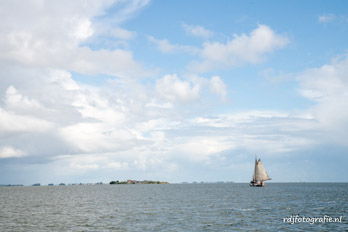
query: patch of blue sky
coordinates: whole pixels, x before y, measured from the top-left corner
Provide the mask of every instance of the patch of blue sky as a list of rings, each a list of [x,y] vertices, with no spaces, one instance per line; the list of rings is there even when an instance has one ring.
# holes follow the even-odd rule
[[[80,46],[83,47],[87,47],[94,51],[103,50],[114,50],[119,49],[124,47],[124,44],[119,40],[118,40],[111,36],[101,35],[96,35],[98,36],[94,36],[87,40],[80,43]]]
[[[100,86],[104,85],[107,81],[111,79],[115,79],[115,77],[109,75],[101,74],[91,75],[93,74],[83,74],[76,72],[71,72],[72,77],[76,82],[84,84],[96,86]]]

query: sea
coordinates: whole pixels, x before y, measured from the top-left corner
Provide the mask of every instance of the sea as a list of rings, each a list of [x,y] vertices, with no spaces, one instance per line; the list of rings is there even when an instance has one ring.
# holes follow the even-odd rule
[[[320,231],[348,231],[348,183],[270,183],[265,187],[249,187],[247,183],[213,183],[209,184],[164,184],[92,185],[42,186],[0,187],[0,231],[30,232],[51,231],[118,231],[122,232],[171,231],[185,232],[198,231]],[[340,217],[342,221],[328,222],[329,218],[335,219]],[[297,222],[291,223],[291,218],[297,218]]]

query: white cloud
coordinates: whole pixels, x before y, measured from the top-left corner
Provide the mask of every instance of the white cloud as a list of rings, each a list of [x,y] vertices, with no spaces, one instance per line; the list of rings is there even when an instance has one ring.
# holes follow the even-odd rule
[[[196,162],[206,161],[219,154],[224,151],[234,148],[234,145],[232,141],[227,138],[229,137],[223,136],[211,136],[201,135],[203,136],[198,136],[187,138],[184,137],[183,142],[177,141],[177,144],[173,148],[177,153],[182,155]]]
[[[154,43],[158,48],[161,51],[165,53],[167,53],[175,51],[177,48],[176,46],[171,44],[168,40],[164,39],[160,40],[153,37],[154,36],[149,36],[148,38],[150,42]]]
[[[258,63],[264,60],[265,56],[270,53],[287,45],[289,41],[287,37],[278,34],[269,27],[265,25],[260,25],[252,31],[251,31],[249,35],[244,34],[240,35],[236,35],[230,40],[225,43],[212,41],[203,43],[202,48],[184,45],[174,44],[166,39],[157,39],[151,36],[148,37],[149,41],[155,44],[159,50],[165,53],[183,52],[197,56],[201,59],[194,61],[188,67],[191,71],[198,72],[205,72],[217,69],[224,69],[248,63]],[[185,28],[189,28],[187,24]]]
[[[95,154],[92,153],[88,154],[79,154],[71,156],[71,155],[60,156],[56,158],[56,162],[57,161],[61,163],[64,163],[70,168],[78,172],[83,172],[104,169],[121,170],[128,169],[128,163],[126,162],[122,162],[114,161],[112,155],[109,153],[101,153]]]
[[[75,97],[73,103],[72,101],[72,106],[76,107],[77,111],[81,114],[82,118],[93,119],[103,122],[113,124],[119,124],[125,121],[125,116],[123,112],[119,110],[113,108],[110,104],[109,100],[99,94],[98,91],[95,91],[85,88],[84,91],[80,91]]]
[[[171,53],[182,52],[191,54],[195,54],[199,52],[200,51],[196,48],[192,46],[185,45],[173,44],[166,39],[156,39],[156,38],[152,36],[148,36],[148,40],[156,46],[161,52],[166,53]]]
[[[53,83],[62,87],[62,89],[69,91],[79,90],[80,88],[78,84],[72,79],[72,77],[71,73],[63,70],[49,70],[49,75],[51,79],[50,81]]]
[[[127,162],[111,162],[107,164],[107,167],[112,169],[114,170],[127,169],[129,166]]]
[[[288,39],[281,35],[276,34],[272,29],[265,25],[260,25],[248,35],[243,34],[241,35],[237,35],[232,39],[226,43],[214,42],[205,42],[201,51],[200,54],[202,61],[192,64],[193,71],[194,70],[202,72],[217,68],[225,68],[238,65],[245,63],[257,63],[262,61],[265,55],[277,49],[284,47],[288,43]]]
[[[227,92],[227,88],[225,84],[222,79],[218,76],[212,76],[210,79],[193,75],[185,79],[180,78],[175,74],[170,75],[166,75],[162,78],[157,80],[156,85],[156,89],[160,96],[165,99],[171,102],[189,102],[200,99],[202,98],[203,94],[211,93],[218,96],[223,100],[227,99],[226,98]]]
[[[305,115],[295,115],[274,111],[248,111],[233,114],[217,115],[212,118],[198,117],[192,121],[193,126],[207,128],[200,132],[207,136],[221,136],[230,149],[235,150],[244,150],[251,153],[262,153],[270,155],[278,155],[283,153],[301,149],[315,145],[317,137],[315,135],[318,130],[318,123],[312,118]]]
[[[329,14],[324,14],[319,16],[318,17],[318,22],[322,24],[335,23],[343,24],[347,24],[348,20],[348,19],[347,15]]]
[[[0,109],[0,128],[1,132],[0,133],[13,132],[23,132],[34,131],[39,132],[46,131],[50,129],[54,126],[54,124],[48,121],[38,118],[32,116],[20,115],[16,114],[12,112],[9,112],[1,108]]]
[[[336,16],[332,14],[324,14],[326,15],[322,15],[318,17],[318,21],[321,23],[327,23],[331,22],[335,20]]]
[[[2,57],[9,60],[13,60],[30,66],[39,66],[48,67],[56,69],[63,69],[88,74],[94,74],[101,73],[121,77],[138,76],[142,76],[147,73],[142,69],[141,65],[134,61],[132,53],[129,51],[118,49],[112,51],[106,50],[100,50],[94,51],[86,47],[71,47],[61,41],[54,44],[50,42],[30,37],[20,35],[16,43],[6,47],[11,47],[9,52],[4,52]]]
[[[105,123],[80,123],[65,127],[61,129],[61,134],[66,143],[71,144],[79,150],[83,152],[96,152],[98,151],[103,152],[115,150],[120,150],[129,149],[135,143],[137,138],[135,134],[125,128],[117,127],[109,128],[113,125],[108,124],[104,122]]]
[[[204,38],[208,38],[212,36],[213,36],[214,33],[211,31],[201,26],[197,25],[192,25],[184,24],[182,25],[184,29],[187,34],[195,36]]]
[[[145,7],[149,4],[150,0],[136,0],[124,1],[120,0],[115,2],[120,5],[119,9],[114,12],[113,13],[106,21],[110,21],[112,25],[113,24],[119,24],[130,19],[131,18],[141,9]],[[114,2],[116,1],[111,1]],[[106,23],[108,22],[103,22]]]
[[[74,35],[75,38],[77,38],[77,40],[81,40],[82,41],[88,38],[93,35],[94,32],[92,28],[92,24],[90,20],[88,19],[83,19],[78,23],[73,35]]]
[[[206,78],[194,76],[184,79],[176,75],[166,75],[157,81],[155,89],[145,89],[133,82],[110,82],[108,86],[92,87],[74,82],[68,72],[52,70],[36,76],[37,80],[45,77],[46,82],[41,82],[41,91],[29,92],[35,82],[29,77],[30,73],[22,74],[19,82],[24,86],[18,85],[16,79],[9,78],[16,83],[4,89],[3,96],[20,95],[21,102],[37,102],[44,110],[26,111],[26,115],[19,114],[20,108],[13,108],[14,112],[0,111],[2,135],[10,138],[9,133],[16,131],[28,131],[34,139],[38,133],[52,136],[47,146],[55,145],[60,147],[59,155],[66,154],[74,154],[80,158],[71,158],[61,161],[70,167],[74,167],[82,172],[89,170],[101,170],[111,163],[120,170],[133,169],[147,170],[164,165],[175,169],[177,160],[183,159],[192,162],[206,162],[227,152],[240,149],[250,152],[263,152],[269,154],[283,153],[313,145],[317,137],[313,136],[318,128],[313,117],[292,115],[288,113],[267,111],[254,111],[215,116],[211,118],[207,117],[192,118],[190,112],[179,118],[177,104],[191,102],[199,99],[204,91],[209,91],[222,97],[226,94],[226,87],[221,78],[217,76]],[[37,153],[42,148],[28,149],[22,144],[17,147],[29,156]],[[86,155],[100,157],[100,161],[85,160]],[[0,146],[8,146],[16,140],[9,139]],[[38,140],[27,140],[37,145]],[[51,150],[54,154],[46,153],[45,155],[57,155]],[[173,103],[168,105],[168,101]]]
[[[335,60],[330,64],[324,65],[318,68],[309,69],[300,74],[297,78],[301,85],[300,92],[303,96],[315,102],[317,104],[309,110],[319,122],[321,127],[325,131],[324,134],[330,134],[330,136],[323,135],[323,137],[330,138],[334,140],[333,142],[338,142],[344,145],[346,145],[345,137],[348,136],[347,132],[348,118],[348,57],[342,57]]]
[[[25,156],[25,153],[22,151],[18,149],[16,149],[12,147],[7,146],[5,147],[0,148],[0,159],[3,158],[7,158],[20,157]]]
[[[7,88],[5,98],[5,103],[8,108],[16,108],[32,110],[38,109],[42,108],[42,107],[39,102],[34,99],[29,99],[28,97],[24,96],[18,92],[18,90],[12,85]]]
[[[210,87],[212,92],[218,95],[223,99],[225,99],[227,94],[227,88],[225,84],[219,76],[213,76],[210,81]]]
[[[119,28],[115,28],[112,32],[112,34],[114,37],[122,39],[127,40],[134,38],[136,34],[135,32],[131,31],[118,27]]]
[[[95,50],[81,46],[81,43],[101,33],[92,20],[97,16],[103,15],[105,7],[109,6],[115,2],[115,4],[124,4],[122,2],[112,1],[98,1],[98,3],[81,1],[52,3],[48,1],[42,1],[38,3],[34,1],[18,2],[14,1],[2,5],[2,20],[0,23],[0,31],[2,35],[0,39],[0,59],[16,62],[33,67],[47,67],[55,69],[63,69],[83,73],[91,74],[102,73],[121,77],[130,76],[143,76],[146,72],[133,58],[132,52],[123,49],[103,50],[104,49]],[[130,39],[134,34],[117,26],[113,28],[103,28],[102,32],[124,39]],[[125,9],[121,9],[123,17],[136,11],[137,7],[142,7],[148,1],[132,1],[125,5]],[[12,13],[17,11],[17,15]]]
[[[200,90],[200,86],[197,84],[193,83],[189,81],[181,80],[178,76],[174,74],[175,75],[166,75],[161,79],[158,80],[156,84],[156,89],[161,96],[170,101],[179,101],[186,102],[194,100],[198,98],[199,96]]]

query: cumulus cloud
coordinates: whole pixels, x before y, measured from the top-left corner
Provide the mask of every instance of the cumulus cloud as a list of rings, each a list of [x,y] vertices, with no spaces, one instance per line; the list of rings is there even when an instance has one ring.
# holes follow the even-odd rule
[[[211,31],[201,26],[197,25],[182,24],[182,25],[184,29],[187,34],[195,36],[204,38],[208,38],[212,36],[213,36],[214,33]]]
[[[58,162],[55,157],[64,155],[79,156],[81,159],[72,159],[66,163],[71,168],[95,170],[111,161],[113,168],[117,166],[117,159],[111,158],[100,164],[89,162],[81,154],[85,155],[95,151],[114,151],[117,157],[117,152],[123,151],[139,143],[139,135],[133,128],[133,124],[138,120],[147,99],[140,95],[144,92],[139,90],[139,96],[135,93],[129,93],[129,88],[137,89],[139,87],[130,79],[146,75],[146,70],[134,59],[131,51],[118,48],[108,50],[101,47],[92,49],[86,45],[98,37],[107,35],[117,39],[128,40],[135,36],[135,33],[122,28],[120,24],[138,10],[146,5],[148,1],[107,1],[94,2],[88,1],[65,1],[52,3],[48,1],[5,1],[1,3],[0,42],[0,138],[1,158],[20,157],[25,156],[26,161],[30,163],[32,159],[40,160],[40,163],[52,163],[59,165],[65,162]],[[125,87],[114,83],[101,88],[79,83],[73,79],[74,72],[81,74],[106,74],[124,79]],[[103,28],[98,27],[109,6],[116,6],[120,14],[118,20],[106,23]],[[119,168],[127,166],[120,161]],[[126,114],[132,114],[132,118],[126,118]]]
[[[223,99],[225,99],[227,94],[227,87],[220,77],[218,76],[213,76],[210,81],[210,88],[212,92],[218,95]]]
[[[26,157],[37,156],[46,160],[56,156],[67,155],[77,155],[81,159],[66,159],[67,164],[75,166],[82,170],[94,167],[96,171],[108,162],[118,162],[118,158],[121,152],[129,151],[128,156],[134,147],[142,147],[146,144],[157,143],[159,137],[151,132],[159,127],[145,129],[138,125],[148,122],[152,117],[156,118],[162,114],[156,105],[149,107],[145,105],[148,101],[145,91],[129,92],[129,88],[137,89],[129,84],[122,87],[118,85],[113,86],[95,87],[77,83],[73,81],[71,75],[67,75],[66,71],[53,70],[48,72],[36,73],[36,81],[41,80],[40,91],[31,92],[36,82],[29,78],[29,73],[23,74],[17,77],[22,85],[17,84],[16,78],[8,81],[13,83],[2,92],[0,114],[0,135],[2,139],[0,147],[13,147],[26,153]],[[113,152],[112,156],[108,155],[103,163],[96,166],[85,162],[83,154],[100,154],[101,158],[105,152]],[[139,159],[143,153],[138,150],[136,157],[129,157],[122,162]],[[10,154],[19,156],[20,153],[9,152],[8,148],[4,154]]]
[[[230,150],[234,148],[233,142],[229,140],[227,136],[209,136],[204,135],[200,136],[195,136],[188,138],[182,139],[182,141],[177,141],[177,145],[174,145],[173,150],[195,162],[203,162],[213,158],[218,155],[225,151]]]
[[[53,127],[53,123],[46,120],[28,115],[23,115],[14,113],[10,111],[7,111],[1,108],[0,109],[0,124],[1,134],[5,133],[6,132],[24,132],[33,131],[38,132],[45,131]]]
[[[205,72],[217,69],[224,69],[248,63],[258,63],[264,60],[267,54],[284,47],[289,43],[289,39],[285,36],[278,34],[266,25],[260,25],[252,31],[251,31],[249,35],[244,34],[240,35],[236,35],[231,39],[224,43],[222,42],[211,41],[203,43],[201,48],[191,46],[175,44],[172,43],[166,39],[157,39],[151,36],[148,37],[149,41],[155,44],[159,50],[165,53],[182,52],[190,54],[199,58],[195,60],[189,65],[189,69],[194,72]],[[185,28],[189,28],[187,24]]]
[[[308,69],[296,77],[301,85],[300,92],[303,96],[311,100],[315,103],[315,106],[310,109],[310,111],[320,123],[323,130],[332,135],[329,137],[340,144],[347,145],[343,138],[347,136],[348,114],[348,60],[346,56],[334,60],[330,63],[317,68]]]
[[[27,87],[33,85],[30,73],[23,74],[19,77],[23,87],[15,81],[3,91],[3,109],[0,114],[2,118],[1,123],[3,137],[19,139],[21,135],[14,136],[14,132],[27,132],[31,138],[26,137],[25,142],[33,144],[41,144],[44,136],[49,138],[44,152],[41,145],[29,150],[26,143],[12,145],[25,153],[27,157],[38,153],[53,156],[69,154],[54,161],[57,165],[66,165],[82,172],[103,169],[107,167],[123,170],[133,169],[150,170],[155,167],[166,166],[172,170],[177,168],[176,160],[181,159],[192,162],[207,162],[216,158],[225,156],[226,152],[241,150],[249,152],[263,152],[269,154],[276,154],[289,152],[316,144],[317,120],[311,116],[268,111],[255,111],[205,117],[192,118],[189,114],[178,119],[173,105],[168,105],[168,101],[177,104],[181,102],[193,102],[199,99],[203,89],[209,90],[216,95],[225,96],[226,87],[222,79],[216,75],[209,78],[198,77],[182,78],[174,74],[165,76],[158,80],[154,89],[148,91],[131,83],[113,82],[104,87],[93,87],[75,82],[67,71],[52,70],[38,75],[37,78],[45,78],[46,82],[40,82],[43,90],[38,94],[31,93]],[[1,146],[6,147],[12,146],[11,139],[6,139]],[[19,101],[27,106],[25,111],[17,106]],[[130,87],[138,91],[129,91]],[[43,110],[36,110],[39,105]],[[100,159],[94,160],[94,156]]]
[[[194,100],[198,98],[200,90],[200,86],[189,81],[181,80],[177,77],[179,76],[175,75],[167,75],[157,81],[156,86],[156,88],[160,95],[167,99],[171,101],[179,100],[184,102]]]
[[[202,61],[192,64],[192,69],[201,72],[208,71],[215,68],[224,68],[239,65],[245,63],[257,63],[263,60],[266,54],[283,47],[288,43],[288,39],[284,36],[277,34],[269,27],[265,25],[260,25],[248,35],[243,34],[241,35],[237,35],[232,39],[225,43],[217,42],[205,42],[201,51],[200,54]]]
[[[5,103],[8,108],[18,108],[32,110],[38,109],[42,108],[42,107],[39,102],[34,99],[29,99],[28,97],[24,96],[18,92],[16,88],[11,85],[7,88],[5,96]]]
[[[80,123],[65,127],[61,129],[61,133],[62,137],[66,140],[66,142],[71,144],[79,150],[83,152],[95,152],[99,151],[102,152],[129,149],[131,146],[136,144],[136,136],[129,131],[125,128],[119,127],[109,128],[110,124],[104,123]]]
[[[208,90],[215,95],[219,96],[221,99],[225,99],[227,94],[227,88],[225,84],[222,79],[218,76],[214,76],[210,78],[211,79],[197,76],[192,76],[186,79],[183,79],[174,74],[164,76],[163,78],[157,80],[156,85],[156,89],[159,95],[163,98],[171,102],[191,102],[200,98],[203,92],[207,92]]]
[[[10,1],[6,4],[2,4],[2,20],[0,24],[0,29],[3,36],[0,38],[0,59],[18,62],[27,65],[34,67],[49,67],[55,69],[64,69],[89,74],[103,73],[122,77],[131,75],[136,76],[141,76],[145,73],[140,64],[135,61],[131,52],[126,50],[119,49],[109,50],[92,50],[87,47],[79,46],[85,41],[94,36],[98,36],[95,26],[92,21],[93,17],[99,16],[104,14],[104,8],[113,4],[120,4],[116,1],[98,1],[98,3],[78,1],[71,2],[67,1],[63,4],[44,1],[39,2],[31,1],[16,3],[16,1]],[[116,26],[116,29],[109,29],[110,33],[122,38],[127,39],[133,36],[133,34]],[[137,1],[131,6],[127,6],[132,10],[126,10],[124,14],[134,11],[137,6],[142,7],[141,1]],[[9,13],[16,11],[17,14]]]
[[[121,39],[129,39],[133,37],[134,33],[121,28],[119,24],[128,18],[138,10],[146,5],[148,1],[106,1],[94,2],[88,1],[67,1],[56,3],[45,1],[28,1],[24,2],[10,1],[2,2],[1,13],[3,19],[0,23],[1,39],[0,37],[1,81],[0,92],[2,96],[2,105],[0,109],[0,118],[1,136],[8,138],[10,133],[26,132],[32,136],[30,142],[37,143],[40,137],[39,133],[55,139],[51,144],[59,144],[68,153],[73,153],[79,150],[86,151],[92,150],[96,147],[109,148],[110,144],[104,145],[101,139],[108,134],[105,124],[109,123],[114,126],[114,133],[121,135],[119,125],[124,119],[123,105],[112,103],[95,89],[81,85],[74,81],[72,77],[72,70],[81,74],[106,74],[123,78],[141,77],[145,72],[140,65],[133,58],[132,52],[121,49],[108,50],[104,49],[92,49],[82,44],[93,37],[108,34]],[[118,7],[114,17],[107,17],[117,21],[108,22],[106,27],[100,29],[99,24],[95,19],[103,20],[103,15],[108,14],[105,9],[111,6]],[[66,142],[66,131],[77,137]],[[89,147],[85,144],[94,140],[91,133],[95,133],[95,145]],[[30,154],[42,154],[33,148],[38,146],[33,145]],[[86,132],[84,137],[76,129]],[[22,144],[23,150],[26,145]]]

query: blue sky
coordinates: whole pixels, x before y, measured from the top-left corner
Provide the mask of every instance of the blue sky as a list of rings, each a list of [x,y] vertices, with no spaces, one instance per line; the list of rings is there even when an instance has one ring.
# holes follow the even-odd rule
[[[109,181],[119,179],[157,179],[171,182],[194,181],[229,181],[248,182],[251,176],[253,160],[256,155],[263,159],[270,175],[275,182],[298,181],[347,181],[348,144],[345,139],[348,135],[348,60],[347,53],[348,23],[348,3],[344,1],[174,1],[124,0],[82,1],[1,1],[0,6],[1,20],[0,60],[0,184],[60,183]]]

